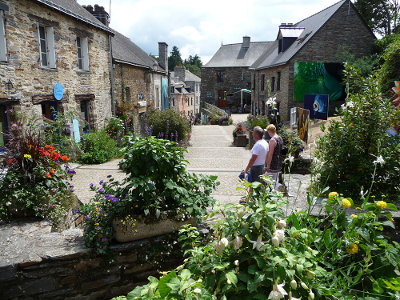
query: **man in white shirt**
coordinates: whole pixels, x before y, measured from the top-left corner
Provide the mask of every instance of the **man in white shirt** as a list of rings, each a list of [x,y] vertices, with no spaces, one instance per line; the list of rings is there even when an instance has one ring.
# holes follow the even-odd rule
[[[246,168],[242,174],[246,174],[250,169],[251,178],[252,178],[251,182],[257,181],[261,183],[260,175],[263,175],[265,162],[269,149],[268,143],[263,138],[264,134],[264,130],[260,126],[256,126],[253,130],[252,136],[256,142],[253,147],[251,151],[252,155]]]

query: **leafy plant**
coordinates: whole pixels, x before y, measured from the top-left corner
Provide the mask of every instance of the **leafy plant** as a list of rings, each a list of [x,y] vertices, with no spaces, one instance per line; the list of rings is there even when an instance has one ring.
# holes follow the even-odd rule
[[[298,156],[304,149],[303,141],[300,138],[297,132],[297,131],[290,130],[287,126],[281,126],[278,131],[278,133],[282,138],[284,143],[284,147],[288,150],[286,152],[291,155],[295,157],[299,157]]]
[[[381,85],[381,91],[384,95],[389,96],[390,94],[391,88],[393,85],[394,81],[399,80],[400,76],[400,35],[396,35],[396,36],[393,40],[388,46],[385,50],[382,56],[384,61],[379,70],[378,73],[379,84]]]
[[[233,137],[235,137],[239,134],[245,134],[246,132],[243,127],[242,125],[238,125],[233,131]]]
[[[82,148],[83,153],[80,158],[80,161],[86,164],[97,164],[106,162],[114,158],[117,154],[117,146],[116,141],[111,138],[106,132],[107,131],[103,130],[89,133],[84,135],[81,142]]]
[[[166,139],[171,141],[180,142],[186,142],[188,138],[190,130],[189,124],[188,120],[180,115],[172,109],[169,109],[164,111],[156,110],[151,111],[147,113],[145,117],[146,121],[146,126],[151,127],[151,135],[161,139]]]
[[[398,194],[398,182],[400,182],[400,162],[398,158],[400,153],[400,144],[395,144],[395,140],[391,140],[386,131],[392,124],[396,124],[400,117],[400,111],[395,109],[390,103],[389,99],[384,98],[380,92],[380,88],[375,77],[363,78],[353,66],[348,66],[345,73],[348,86],[346,104],[338,111],[341,121],[332,121],[329,128],[321,128],[327,133],[317,142],[316,157],[316,162],[313,167],[313,191],[323,190],[327,186],[332,190],[348,195],[355,200],[359,200],[361,191],[368,191],[374,196],[390,195],[394,196]]]
[[[0,185],[2,196],[0,202],[0,221],[8,221],[16,217],[33,216],[50,219],[56,227],[62,222],[65,214],[71,208],[74,203],[74,198],[72,192],[73,187],[70,182],[75,171],[71,170],[66,164],[70,159],[66,156],[61,154],[56,150],[54,146],[44,144],[43,131],[36,131],[34,127],[29,126],[25,128],[20,124],[16,123],[11,126],[8,142],[4,156],[3,167],[6,172],[0,180]]]
[[[85,218],[85,237],[86,245],[95,249],[100,254],[106,253],[107,249],[112,237],[111,221],[117,218],[121,221],[122,225],[134,224],[139,216],[145,217],[146,222],[151,222],[164,217],[173,218],[177,220],[184,220],[196,217],[201,221],[200,217],[206,213],[206,208],[213,205],[215,201],[211,196],[211,192],[217,186],[216,176],[209,176],[192,174],[187,172],[183,153],[184,149],[178,146],[173,142],[152,137],[141,138],[131,135],[126,138],[123,150],[125,154],[124,158],[120,163],[120,168],[128,175],[121,183],[111,178],[107,181],[101,181],[99,187],[92,185],[91,189],[96,191],[95,197],[87,204],[81,207],[80,212]]]
[[[122,143],[122,139],[124,135],[125,129],[123,120],[119,118],[112,117],[108,122],[106,127],[106,131],[109,136],[116,141],[118,145],[121,145]]]
[[[264,129],[270,124],[269,121],[268,116],[258,115],[249,115],[247,118],[247,128],[248,130],[252,130],[255,126],[259,126]]]

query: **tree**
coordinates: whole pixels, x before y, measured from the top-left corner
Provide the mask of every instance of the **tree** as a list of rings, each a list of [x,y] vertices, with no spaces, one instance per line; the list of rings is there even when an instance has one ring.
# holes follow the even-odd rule
[[[195,56],[189,56],[188,59],[185,59],[184,64],[186,68],[187,69],[191,72],[199,77],[201,77],[201,74],[202,62],[200,58],[196,53]]]
[[[354,4],[361,15],[370,27],[374,32],[383,36],[392,34],[399,30],[400,14],[400,0],[356,0]]]
[[[182,60],[181,55],[177,46],[173,46],[171,54],[168,58],[168,69],[171,71],[173,71],[177,65],[183,65],[183,61]]]

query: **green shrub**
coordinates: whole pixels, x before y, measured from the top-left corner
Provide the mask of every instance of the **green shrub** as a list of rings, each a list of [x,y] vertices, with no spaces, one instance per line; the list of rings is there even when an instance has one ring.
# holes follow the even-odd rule
[[[256,116],[252,115],[247,116],[248,130],[252,130],[255,126],[259,126],[264,129],[270,124],[268,117],[269,116],[263,115],[258,115]]]
[[[380,232],[383,226],[394,227],[391,214],[388,209],[396,210],[395,205],[384,202],[370,202],[366,198],[356,215],[347,215],[347,211],[353,204],[351,199],[341,197],[336,193],[331,193],[328,199],[323,199],[321,209],[325,215],[312,216],[309,212],[316,200],[309,196],[307,200],[308,210],[293,213],[286,218],[283,209],[288,201],[279,193],[268,189],[258,183],[245,183],[246,188],[253,187],[253,192],[247,205],[228,204],[223,208],[219,207],[208,217],[214,217],[216,213],[224,215],[215,224],[208,240],[201,239],[196,228],[185,226],[179,239],[186,252],[187,257],[183,265],[157,279],[150,277],[148,285],[136,287],[126,299],[282,299],[351,299],[358,297],[364,299],[366,295],[376,299],[380,297],[389,298],[394,297],[400,281],[396,271],[400,257],[399,243],[388,241]]]
[[[391,91],[391,87],[392,87],[395,81],[400,79],[400,36],[398,35],[388,46],[385,51],[382,57],[383,57],[384,61],[378,73],[379,75],[379,82],[381,86],[381,90],[384,95],[389,96]]]
[[[81,207],[81,212],[85,219],[85,228],[84,235],[87,246],[93,248],[100,254],[106,253],[112,236],[111,224],[113,219],[118,218],[125,225],[126,221],[134,224],[135,218],[144,217],[147,223],[162,217],[167,217],[178,220],[184,220],[196,217],[201,221],[201,216],[205,214],[207,207],[214,205],[215,199],[211,197],[211,193],[216,186],[216,176],[199,175],[188,173],[186,169],[186,162],[183,156],[184,149],[177,146],[175,142],[152,137],[140,138],[129,135],[124,145],[125,157],[120,163],[120,168],[128,175],[121,183],[111,178],[107,181],[101,181],[99,186],[91,185],[92,190],[96,192],[95,197],[87,204]]]
[[[316,156],[317,162],[313,167],[313,190],[322,190],[326,187],[347,195],[356,200],[360,198],[360,192],[369,192],[378,197],[385,195],[390,195],[394,197],[399,194],[400,171],[400,144],[390,137],[385,131],[399,120],[400,111],[395,109],[386,98],[382,97],[379,86],[375,77],[363,78],[353,67],[348,66],[346,70],[346,80],[348,84],[346,103],[340,111],[341,121],[333,121],[328,129],[321,127],[326,133],[317,143]],[[383,157],[384,163],[379,159]]]
[[[106,131],[109,136],[116,141],[118,145],[121,145],[124,134],[125,133],[124,122],[122,119],[112,117],[108,122],[106,127]]]
[[[5,170],[5,174],[0,175],[0,188],[1,192],[0,203],[0,221],[8,221],[16,217],[34,216],[48,219],[52,221],[53,225],[58,226],[64,219],[65,214],[75,203],[70,182],[75,171],[69,169],[66,164],[70,159],[66,156],[61,154],[51,145],[46,145],[42,136],[43,131],[36,131],[35,128],[29,127],[24,129],[22,124],[13,124],[10,129],[9,139],[4,156],[4,161],[0,169]]]
[[[282,138],[284,143],[284,147],[288,150],[286,152],[291,155],[295,157],[297,157],[304,149],[303,141],[300,138],[297,132],[297,131],[292,130],[287,126],[282,126],[278,129],[278,133]]]
[[[105,129],[101,131],[93,132],[86,134],[82,136],[82,149],[83,153],[80,158],[80,162],[87,164],[97,164],[106,162],[114,158],[117,154],[117,148],[116,141],[111,138],[106,132]]]
[[[188,120],[180,115],[179,113],[171,109],[163,111],[155,110],[145,114],[145,124],[148,128],[144,131],[150,131],[152,135],[158,138],[171,140],[176,142],[187,141],[189,134],[190,129]]]

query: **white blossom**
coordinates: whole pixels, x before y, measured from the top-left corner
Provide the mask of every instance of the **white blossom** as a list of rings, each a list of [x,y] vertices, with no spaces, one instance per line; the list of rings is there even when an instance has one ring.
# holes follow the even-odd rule
[[[354,106],[354,102],[352,101],[350,101],[346,103],[346,107],[349,108],[353,108]]]
[[[240,249],[243,244],[243,241],[241,237],[237,236],[236,236],[233,242],[234,248],[236,250]]]
[[[264,242],[262,242],[262,235],[258,235],[260,236],[258,237],[257,241],[250,241],[253,245],[253,249],[257,249],[255,250],[260,251],[261,246],[265,245],[264,244]]]
[[[382,156],[380,154],[375,161],[372,163],[376,164],[380,164],[383,165],[385,162]]]
[[[308,296],[308,300],[314,300],[315,296],[313,292],[311,291],[310,291]]]
[[[11,204],[11,202],[9,200],[6,204],[6,206],[10,206]]]
[[[284,240],[284,236],[285,236],[284,230],[276,230],[275,232],[275,236],[278,238],[279,242],[282,242]]]
[[[297,288],[297,284],[296,280],[293,279],[290,283],[291,288],[294,290],[298,289]]]
[[[271,240],[272,244],[276,247],[279,246],[279,241],[278,237],[274,236]]]
[[[288,161],[291,163],[295,162],[294,161],[294,157],[290,154],[289,154],[288,158],[285,159],[285,162]]]
[[[285,298],[283,297],[289,294],[285,291],[283,287],[284,287],[284,283],[279,285],[275,283],[274,287],[270,294],[269,295],[268,299],[275,299],[277,300]]]
[[[200,294],[201,292],[202,291],[198,288],[197,288],[192,291],[195,293]]]
[[[225,247],[227,247],[229,243],[229,242],[226,238],[222,238],[221,240],[221,244]]]
[[[235,260],[234,263],[235,266],[239,266],[239,261],[237,260]]]
[[[278,222],[278,226],[281,228],[285,228],[287,225],[285,220],[281,220]]]

